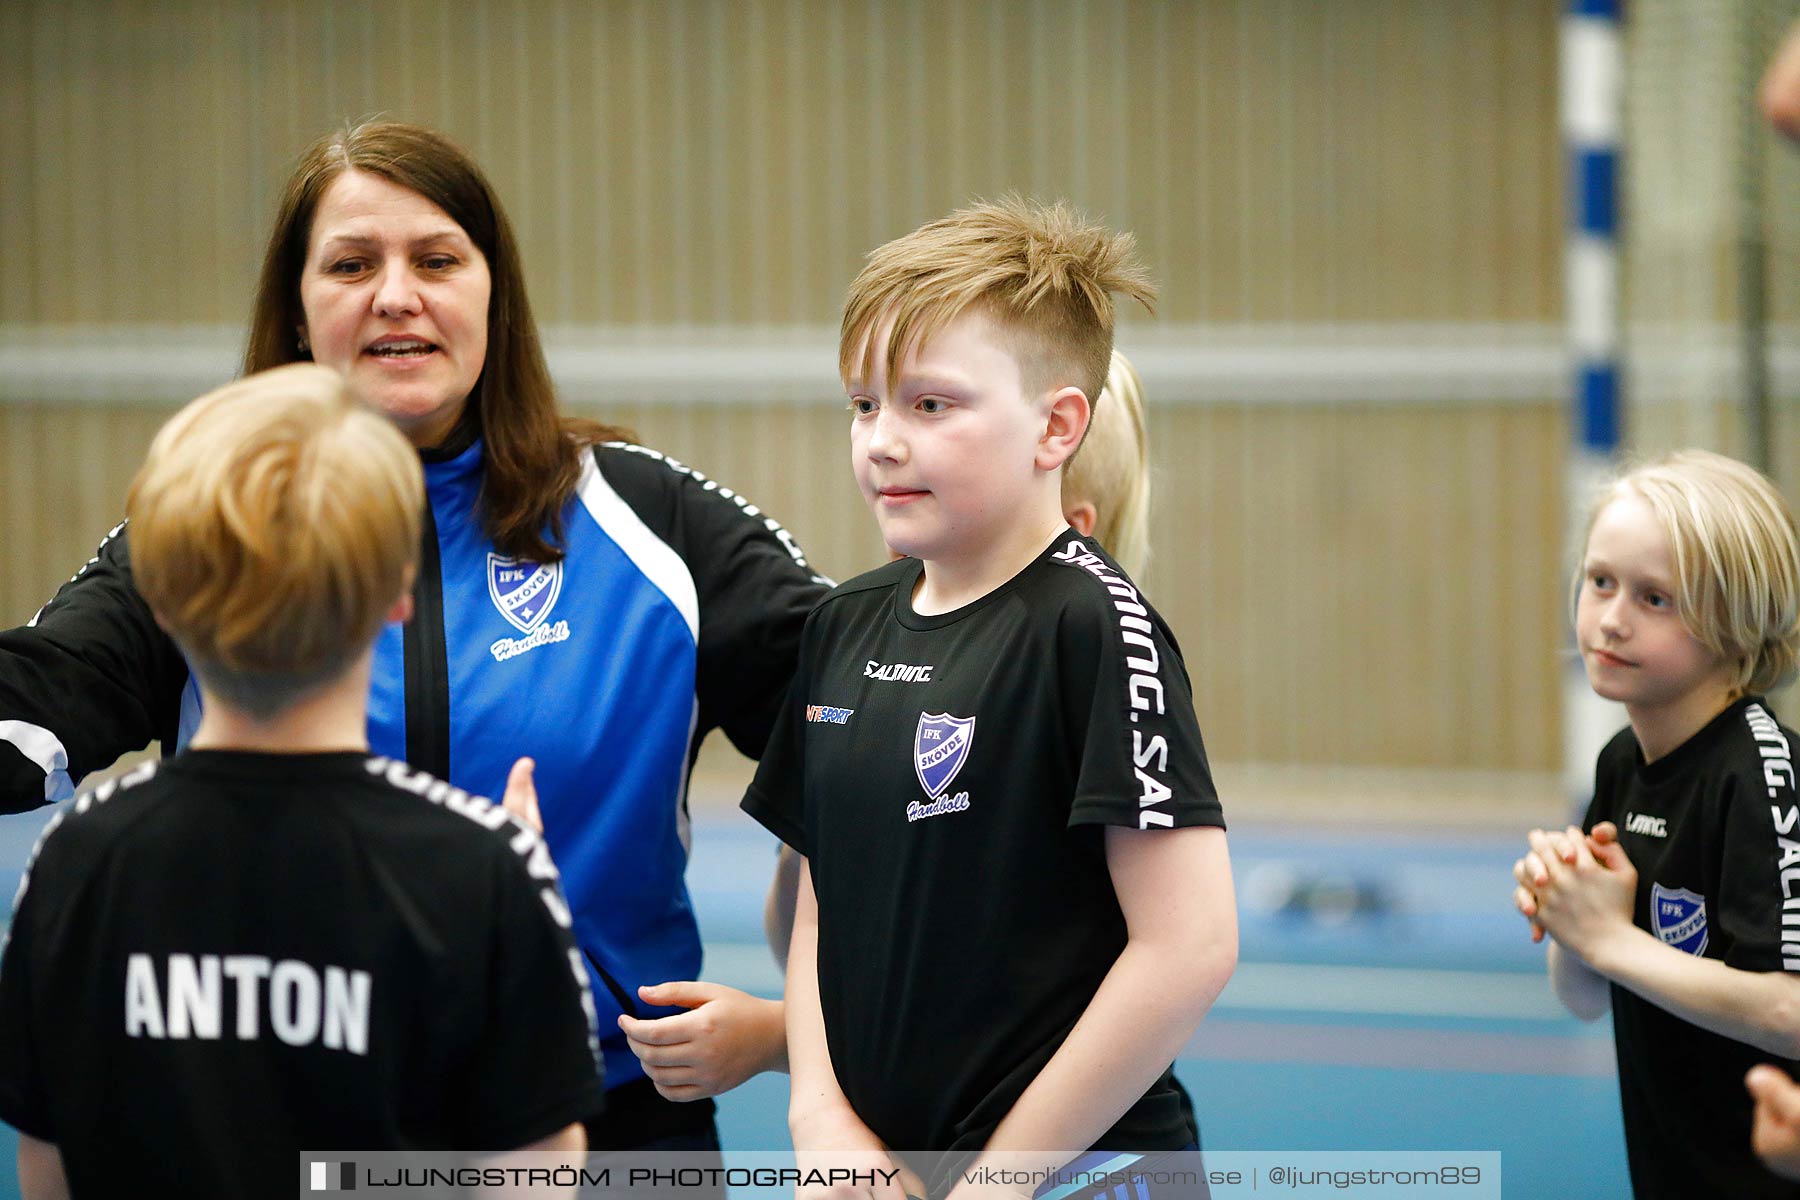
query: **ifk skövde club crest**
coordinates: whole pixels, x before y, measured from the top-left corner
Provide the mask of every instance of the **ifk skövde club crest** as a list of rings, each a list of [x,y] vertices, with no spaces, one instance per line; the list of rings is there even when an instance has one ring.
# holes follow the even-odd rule
[[[1652,886],[1651,915],[1653,931],[1660,940],[1685,952],[1698,956],[1704,952],[1708,939],[1705,898],[1687,889],[1666,888],[1659,883]]]
[[[500,556],[490,551],[487,556],[487,580],[491,598],[501,615],[522,633],[528,633],[542,621],[555,604],[562,582],[562,563],[546,565]]]
[[[918,778],[928,797],[934,799],[947,789],[966,761],[971,746],[976,717],[962,718],[943,713],[934,714],[921,712],[915,732],[915,768]]]

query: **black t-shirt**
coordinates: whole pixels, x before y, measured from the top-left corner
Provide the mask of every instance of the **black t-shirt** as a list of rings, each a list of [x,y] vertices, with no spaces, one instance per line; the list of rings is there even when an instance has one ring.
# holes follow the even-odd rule
[[[524,1145],[590,1115],[600,1104],[591,1001],[551,859],[539,838],[496,806],[392,761],[356,753],[278,756],[210,750],[143,767],[78,799],[48,827],[27,870],[0,966],[0,1119],[60,1147],[74,1195],[249,1196],[292,1189],[301,1150],[417,1149],[502,1150]]]
[[[1065,1039],[1126,943],[1126,929],[1105,861],[1103,827],[1223,826],[1177,644],[1165,625],[1098,546],[1068,530],[1010,582],[955,612],[924,617],[910,606],[922,564],[903,559],[842,585],[813,612],[803,638],[799,672],[743,807],[809,859],[819,910],[818,989],[837,1082],[864,1123],[896,1150],[959,1151],[979,1148]],[[1096,1145],[1138,1150],[1181,1149],[1197,1136],[1167,1071]]]
[[[1796,804],[1792,732],[1778,725],[1761,698],[1749,698],[1736,702],[1673,752],[1648,765],[1630,728],[1616,735],[1598,758],[1595,794],[1583,827],[1611,820],[1638,875],[1634,922],[1671,946],[1752,972],[1800,971],[1800,926],[1783,926],[1784,912],[1800,914],[1800,808]],[[1743,1086],[1744,1073],[1755,1063],[1772,1062],[1793,1074],[1800,1063],[1778,1059],[1743,1042],[1706,1031],[1615,984],[1611,994],[1622,1107],[1633,1187],[1638,1197],[1734,1197],[1800,1197],[1800,1184],[1781,1181],[1761,1166],[1749,1146],[1753,1106]]]

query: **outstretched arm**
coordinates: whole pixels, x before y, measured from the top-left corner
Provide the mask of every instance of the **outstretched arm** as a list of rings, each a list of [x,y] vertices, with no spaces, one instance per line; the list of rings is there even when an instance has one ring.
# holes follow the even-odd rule
[[[173,739],[187,670],[180,653],[156,622],[132,582],[124,525],[108,535],[91,559],[26,626],[0,632],[0,812],[22,811],[69,796],[82,777],[159,738]]]

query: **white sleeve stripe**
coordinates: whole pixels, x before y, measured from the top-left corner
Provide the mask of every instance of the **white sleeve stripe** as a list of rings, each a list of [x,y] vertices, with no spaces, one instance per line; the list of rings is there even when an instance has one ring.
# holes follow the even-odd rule
[[[621,498],[604,477],[592,454],[585,454],[577,491],[586,510],[603,531],[608,534],[646,578],[663,593],[682,616],[693,639],[698,644],[698,602],[695,582],[685,563],[674,549],[652,532],[635,511]]]
[[[687,799],[691,773],[683,770],[676,795],[678,839],[685,857],[691,855],[691,815],[688,808]],[[699,701],[697,693],[690,714],[687,743],[691,748],[694,731],[697,726]]]
[[[73,794],[73,787],[68,772],[68,760],[65,747],[55,735],[43,727],[19,720],[2,720],[0,724],[0,740],[10,743],[22,754],[46,773],[45,802],[57,802]]]

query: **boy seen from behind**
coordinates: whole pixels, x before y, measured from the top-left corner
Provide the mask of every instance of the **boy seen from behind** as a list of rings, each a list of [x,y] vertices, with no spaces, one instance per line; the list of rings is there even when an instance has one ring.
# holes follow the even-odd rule
[[[959,211],[875,251],[849,291],[839,361],[850,401],[853,472],[890,548],[908,556],[838,587],[809,619],[795,685],[743,807],[804,856],[786,992],[793,1135],[798,1152],[859,1150],[866,1161],[921,1170],[933,1195],[975,1189],[983,1166],[1048,1170],[1089,1148],[1153,1151],[1197,1147],[1198,1134],[1170,1067],[1235,966],[1237,928],[1223,824],[1175,638],[1107,552],[1065,522],[1060,485],[1109,372],[1115,292],[1148,303],[1153,294],[1126,238],[1082,222],[1067,208],[1009,200]]]
[[[127,499],[135,580],[144,599],[187,657],[204,697],[204,716],[184,753],[81,796],[48,824],[22,882],[0,964],[0,1117],[21,1130],[19,1166],[24,1196],[265,1195],[292,1188],[301,1150],[582,1150],[582,1120],[599,1106],[590,997],[548,851],[501,807],[368,752],[364,726],[372,642],[383,622],[407,617],[424,501],[419,458],[389,421],[354,402],[335,372],[298,364],[251,377],[193,401],[160,431]]]

